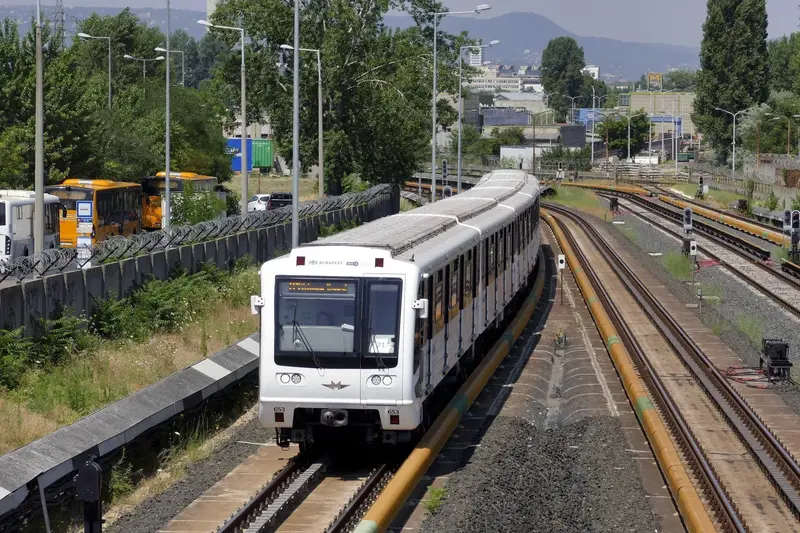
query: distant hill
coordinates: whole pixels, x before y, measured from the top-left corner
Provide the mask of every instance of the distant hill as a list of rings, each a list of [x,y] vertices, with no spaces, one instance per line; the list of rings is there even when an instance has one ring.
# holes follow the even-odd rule
[[[206,11],[201,11],[171,9],[171,31],[182,29],[197,39],[202,38],[205,32],[205,27],[197,24],[197,20],[206,19]],[[123,10],[118,7],[65,7],[66,27],[68,34],[74,33],[76,24],[80,21],[86,19],[95,12],[102,16],[114,16]],[[21,34],[27,31],[31,17],[35,17],[35,6],[21,5],[0,5],[0,20],[7,17],[18,22]],[[133,13],[150,26],[166,29],[166,8],[130,8]],[[51,21],[56,13],[53,5],[42,5],[43,14]]]
[[[522,65],[539,63],[542,52],[551,39],[561,36],[573,37],[584,49],[586,63],[600,66],[601,74],[613,74],[623,79],[634,81],[649,70],[654,72],[665,71],[670,67],[699,68],[699,48],[660,44],[634,43],[605,38],[577,36],[544,17],[534,13],[510,13],[495,17],[444,17],[439,25],[443,30],[455,34],[465,30],[472,36],[487,42],[496,39],[502,42],[485,54],[488,59],[501,61],[505,64]],[[387,25],[403,28],[413,25],[413,20],[407,16],[387,16]]]
[[[576,36],[545,17],[532,13],[512,13],[494,17],[444,17],[441,22],[442,29],[454,34],[466,29],[474,37],[487,41],[498,39],[502,42],[486,54],[487,58],[508,64],[523,65],[540,62],[541,53],[551,39],[560,36],[574,37],[584,49],[587,63],[599,65],[602,74],[614,74],[618,79],[636,80],[647,71],[665,71],[670,67],[699,68],[699,48],[660,44],[634,43],[605,38]],[[171,26],[173,30],[183,29],[196,38],[201,38],[206,29],[195,22],[206,17],[206,13],[202,11],[171,9]],[[122,10],[117,7],[65,7],[67,31],[74,33],[75,24],[96,12],[101,15],[115,15]],[[31,18],[35,13],[34,6],[0,5],[0,18],[8,17],[21,23],[21,31],[26,31]],[[149,25],[166,28],[166,9],[132,8],[133,12]],[[393,27],[405,28],[413,25],[413,20],[404,14],[386,17],[387,24]],[[55,9],[51,4],[42,8],[48,17],[52,19]]]

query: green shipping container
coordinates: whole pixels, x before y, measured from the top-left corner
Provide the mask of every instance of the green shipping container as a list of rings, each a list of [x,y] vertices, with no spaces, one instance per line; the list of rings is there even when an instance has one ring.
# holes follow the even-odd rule
[[[252,167],[266,169],[273,167],[274,158],[273,141],[268,139],[252,139],[252,148],[253,152],[252,157]]]
[[[682,153],[679,152],[678,155],[678,162],[689,162],[689,154],[684,152]]]

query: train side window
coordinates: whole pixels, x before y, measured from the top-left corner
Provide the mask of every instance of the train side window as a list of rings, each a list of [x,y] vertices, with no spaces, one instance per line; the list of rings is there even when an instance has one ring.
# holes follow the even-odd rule
[[[415,324],[415,345],[413,359],[413,371],[415,374],[419,367],[422,355],[422,350],[425,340],[427,319],[423,319],[419,317],[419,313],[417,313]],[[420,281],[417,296],[418,300],[424,298],[424,282]]]
[[[459,296],[460,292],[459,287],[459,280],[460,274],[459,261],[458,258],[452,262],[449,268],[449,291],[448,320],[453,320],[458,316],[459,306]]]
[[[465,254],[464,267],[462,273],[462,309],[468,306],[472,303],[473,295],[473,253],[471,249]]]
[[[489,243],[488,252],[489,256],[488,261],[487,285],[493,283],[496,276],[496,272],[495,268],[496,264],[496,235],[492,235],[489,239]]]
[[[504,234],[505,231],[503,227],[498,233],[497,247],[497,251],[498,249],[496,267],[498,275],[504,271],[505,267],[505,257]]]
[[[477,273],[478,267],[478,247],[473,248],[472,256],[474,259],[472,271],[472,297],[475,298],[477,297],[478,277]]]
[[[445,291],[443,275],[443,268],[436,273],[436,281],[434,289],[434,327],[433,336],[437,335],[444,328],[445,316],[444,310],[445,300]]]

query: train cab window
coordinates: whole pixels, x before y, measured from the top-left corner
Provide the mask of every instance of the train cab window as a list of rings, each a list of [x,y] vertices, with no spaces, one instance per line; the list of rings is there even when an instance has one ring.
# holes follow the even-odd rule
[[[445,303],[443,270],[439,270],[436,274],[436,281],[434,287],[434,311],[433,332],[433,336],[437,335],[444,327],[444,309]]]
[[[373,362],[379,365],[392,366],[387,357],[396,365],[398,350],[400,315],[400,303],[402,299],[401,282],[394,280],[369,280],[368,285],[367,298],[368,302],[366,319],[365,338],[366,348],[365,363]]]
[[[458,317],[459,307],[459,260],[457,259],[451,263],[449,267],[449,292],[448,296],[449,300],[448,307],[448,320],[453,320]]]

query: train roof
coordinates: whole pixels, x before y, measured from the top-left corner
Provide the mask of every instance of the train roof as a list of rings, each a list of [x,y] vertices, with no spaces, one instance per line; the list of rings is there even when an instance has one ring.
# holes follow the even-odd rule
[[[538,194],[538,182],[534,177],[519,170],[498,170],[484,176],[475,187],[459,195],[438,201],[410,211],[382,218],[347,231],[309,243],[303,246],[359,246],[389,249],[394,257],[409,251],[453,228],[459,223],[469,222],[474,235],[499,223],[500,216],[492,213],[502,204],[509,208],[533,202],[533,197]],[[515,196],[522,196],[524,200],[515,200]]]
[[[35,191],[19,190],[10,190],[2,189],[0,192],[0,201],[12,204],[23,204],[21,205],[29,204],[35,201]],[[59,201],[59,198],[53,195],[44,192],[44,201],[48,203],[54,203]]]

